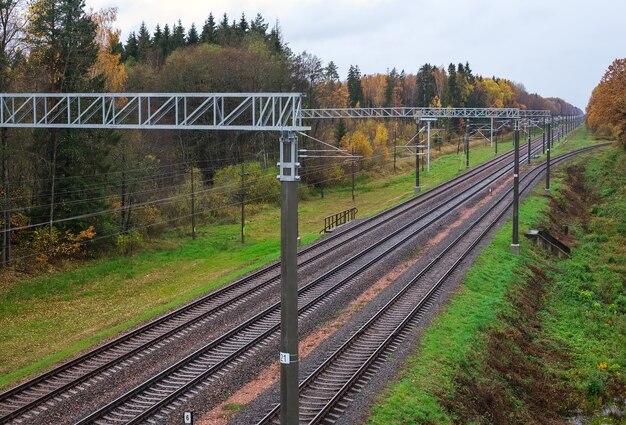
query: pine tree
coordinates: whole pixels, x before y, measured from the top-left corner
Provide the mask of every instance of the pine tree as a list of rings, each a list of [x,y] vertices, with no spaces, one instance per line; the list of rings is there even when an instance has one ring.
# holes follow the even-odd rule
[[[188,33],[187,38],[187,45],[194,45],[199,43],[200,39],[198,32],[194,23],[193,22]]]
[[[350,65],[348,73],[347,81],[348,91],[348,101],[350,107],[356,107],[363,103],[363,90],[361,80],[361,74],[358,66]]]
[[[345,124],[344,121],[339,121],[338,125],[337,125],[335,133],[335,137],[336,145],[339,146],[341,141],[348,132]]]
[[[216,43],[217,39],[216,34],[216,26],[214,18],[211,12],[208,17],[203,26],[202,31],[200,38],[203,43]]]

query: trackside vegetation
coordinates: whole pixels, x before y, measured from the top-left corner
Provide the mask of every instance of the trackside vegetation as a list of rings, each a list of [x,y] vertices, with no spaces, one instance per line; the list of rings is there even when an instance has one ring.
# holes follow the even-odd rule
[[[583,420],[587,423],[623,423],[626,382],[624,375],[626,364],[626,292],[626,155],[622,149],[608,148],[585,155],[555,169],[551,196],[544,195],[543,187],[538,187],[520,208],[520,230],[543,227],[572,246],[572,258],[560,260],[523,238],[520,257],[509,254],[511,228],[508,224],[500,230],[469,271],[460,290],[424,335],[416,352],[411,356],[403,370],[372,409],[368,424],[437,424],[460,423],[487,424],[533,424],[554,423],[569,419]],[[585,130],[579,130],[558,149],[570,149],[591,139]]]

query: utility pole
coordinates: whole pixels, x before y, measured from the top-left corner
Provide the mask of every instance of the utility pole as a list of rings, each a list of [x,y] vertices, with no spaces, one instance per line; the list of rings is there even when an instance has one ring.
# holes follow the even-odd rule
[[[7,268],[9,265],[11,258],[11,222],[9,176],[8,163],[8,144],[7,129],[3,127],[0,131],[0,138],[2,141],[2,176],[4,193],[3,195],[4,199],[3,222],[4,222],[2,246],[2,267]]]
[[[545,193],[548,194],[550,193],[550,177],[551,155],[551,150],[549,145],[548,144],[547,153],[547,159],[546,176],[546,180]],[[550,125],[550,121],[547,125],[548,131],[548,136],[549,138],[551,123]]]
[[[420,181],[419,158],[419,145],[420,141],[419,132],[419,119],[417,122],[417,129],[418,133],[416,138],[415,151],[415,169],[416,173],[415,188],[415,192],[416,194],[420,192],[421,190],[420,185]]]
[[[519,171],[520,173],[519,165],[519,136],[520,124],[519,119],[516,119],[514,125],[514,158],[513,193],[513,230],[512,237],[511,252],[518,255],[520,251],[518,230],[519,222]]]
[[[394,172],[398,171],[397,170],[397,122],[397,118],[394,122],[394,140],[393,153],[394,155],[393,160]]]
[[[195,240],[196,238],[196,233],[195,210],[195,192],[194,169],[194,165],[192,161],[191,166],[191,219],[192,235],[192,239]]]
[[[280,353],[279,358],[281,367],[280,372],[280,399],[281,405],[280,424],[298,424],[299,420],[298,339],[298,298],[297,275],[298,200],[298,167],[298,144],[297,137],[294,131],[282,131],[280,139],[280,173],[279,178],[281,182],[281,330]]]
[[[495,155],[499,154],[498,153],[498,135],[496,132],[495,141]]]
[[[545,154],[546,152],[546,122],[545,117],[543,117],[542,136],[542,154]]]
[[[353,203],[355,200],[355,167],[354,150],[354,146],[352,146],[352,157],[351,170],[352,198]]]
[[[467,120],[466,125],[465,143],[466,153],[466,168],[469,168],[470,164],[470,154],[469,152],[470,148],[470,144],[469,140],[470,136],[470,124],[469,120]]]
[[[245,159],[242,152],[241,159],[241,245],[245,244]]]
[[[530,165],[531,163],[531,127],[530,125],[527,127],[528,131],[528,153],[527,164]]]

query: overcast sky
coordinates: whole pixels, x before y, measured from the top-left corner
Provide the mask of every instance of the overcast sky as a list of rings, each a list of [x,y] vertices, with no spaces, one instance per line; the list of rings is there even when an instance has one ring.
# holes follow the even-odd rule
[[[523,84],[529,92],[536,92],[545,97],[558,96],[584,110],[592,91],[613,59],[626,57],[626,1],[620,0],[306,0],[86,0],[88,8],[118,7],[118,27],[125,40],[129,32],[137,30],[143,20],[152,33],[157,23],[171,25],[180,19],[187,30],[194,21],[199,30],[211,11],[219,23],[225,12],[231,20],[239,18],[244,11],[249,21],[259,12],[272,25],[278,20],[285,40],[294,53],[305,51],[319,56],[325,64],[332,60],[338,65],[342,79],[346,78],[348,66],[357,64],[363,74],[384,73],[393,67],[414,74],[423,63],[446,66],[450,63],[467,62],[476,74],[506,78]]]

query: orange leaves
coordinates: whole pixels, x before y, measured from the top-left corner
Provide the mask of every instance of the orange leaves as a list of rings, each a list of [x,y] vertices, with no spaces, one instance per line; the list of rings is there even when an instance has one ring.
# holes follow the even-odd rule
[[[91,18],[97,25],[96,39],[99,49],[96,62],[91,70],[92,77],[99,76],[103,76],[105,83],[105,90],[109,92],[122,92],[124,88],[127,78],[125,67],[121,62],[121,55],[112,53],[115,45],[119,42],[120,29],[112,27],[116,19],[117,12],[117,8],[108,8],[92,13]]]
[[[619,141],[626,147],[626,58],[624,59],[617,59],[611,64],[602,78],[598,86],[594,89],[587,108],[587,125],[596,133],[600,135],[613,138]]]
[[[82,255],[85,242],[94,238],[96,234],[94,226],[90,226],[75,236],[69,229],[63,233],[58,229],[53,226],[52,231],[47,227],[36,229],[33,233],[31,245],[37,255],[37,260],[43,264],[47,263],[56,259],[71,258],[75,258]]]

